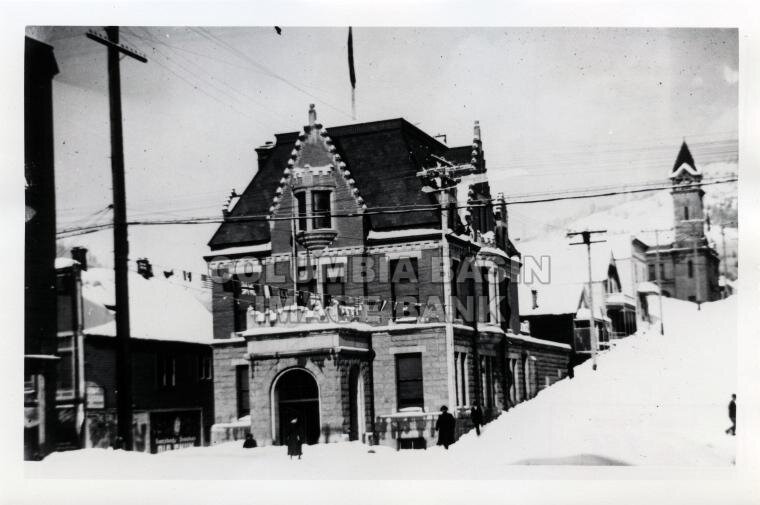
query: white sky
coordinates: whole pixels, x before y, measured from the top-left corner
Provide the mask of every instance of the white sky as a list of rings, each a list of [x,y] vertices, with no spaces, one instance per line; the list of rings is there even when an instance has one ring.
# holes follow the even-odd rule
[[[447,133],[449,146],[470,144],[473,120],[479,120],[493,189],[512,195],[664,179],[685,136],[698,164],[736,160],[738,53],[735,29],[465,28],[358,28],[354,29],[358,123],[402,116],[430,134]],[[295,131],[306,123],[308,103],[316,103],[319,119],[327,127],[352,123],[346,49],[347,28],[284,28],[279,36],[272,27],[254,28],[124,28],[122,41],[146,53],[150,63],[122,60],[122,82],[127,193],[130,218],[219,215],[222,203],[232,187],[242,191],[256,170],[255,147],[273,139],[273,133]],[[85,28],[45,28],[36,32],[53,44],[61,72],[55,79],[54,96],[59,228],[76,223],[111,202],[109,126],[105,48],[84,37]],[[524,226],[549,221],[560,209],[576,211],[589,202],[567,204],[520,206],[510,216]]]

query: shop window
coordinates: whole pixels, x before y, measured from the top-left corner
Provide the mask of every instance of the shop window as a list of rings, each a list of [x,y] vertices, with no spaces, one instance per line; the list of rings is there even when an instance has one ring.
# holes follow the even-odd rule
[[[415,353],[411,354],[396,354],[397,401],[398,409],[417,408],[424,409],[423,390],[422,363],[420,353]]]

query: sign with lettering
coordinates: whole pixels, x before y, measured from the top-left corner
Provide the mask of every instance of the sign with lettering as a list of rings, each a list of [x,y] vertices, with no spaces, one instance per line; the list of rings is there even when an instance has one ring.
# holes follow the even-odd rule
[[[101,409],[105,408],[105,393],[104,388],[93,382],[87,380],[86,387],[86,405],[88,409]]]
[[[162,452],[201,445],[201,414],[200,410],[150,412],[151,449],[152,453]]]

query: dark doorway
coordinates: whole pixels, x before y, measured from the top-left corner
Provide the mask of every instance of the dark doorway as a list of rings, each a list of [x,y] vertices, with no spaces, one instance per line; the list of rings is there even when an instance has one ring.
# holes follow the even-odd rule
[[[319,403],[318,386],[313,376],[308,372],[302,369],[293,369],[284,373],[278,380],[275,388],[274,397],[279,419],[278,423],[278,441],[282,444],[293,429],[298,429],[302,439],[307,444],[314,444],[318,442],[320,434]],[[290,422],[296,418],[298,422],[294,425]]]

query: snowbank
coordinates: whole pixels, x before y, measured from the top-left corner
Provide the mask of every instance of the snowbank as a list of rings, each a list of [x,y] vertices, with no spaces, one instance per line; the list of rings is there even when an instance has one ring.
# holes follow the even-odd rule
[[[693,303],[664,298],[666,336],[652,330],[616,342],[615,348],[599,356],[597,372],[587,363],[576,368],[575,379],[566,379],[541,392],[534,400],[519,405],[485,427],[480,438],[470,431],[449,449],[434,446],[424,451],[396,451],[387,447],[369,447],[357,442],[305,446],[303,460],[289,460],[284,447],[243,448],[240,441],[153,455],[99,449],[54,453],[41,462],[25,462],[26,477],[46,477],[220,479],[410,479],[503,478],[507,470],[515,465],[633,465],[656,466],[729,466],[735,461],[735,438],[723,433],[729,425],[726,405],[736,386],[736,297],[703,305],[700,312]]]

